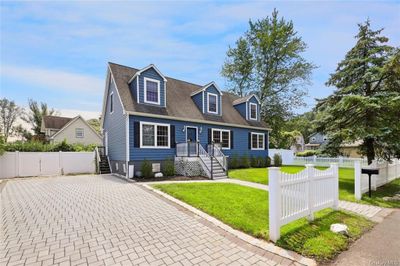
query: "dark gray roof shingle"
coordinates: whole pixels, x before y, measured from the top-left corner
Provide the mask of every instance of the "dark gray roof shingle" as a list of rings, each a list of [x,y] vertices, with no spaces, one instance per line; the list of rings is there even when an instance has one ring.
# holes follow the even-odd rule
[[[140,70],[137,69],[109,62],[109,66],[117,87],[122,102],[126,111],[147,113],[174,117],[182,119],[186,119],[210,121],[245,126],[268,128],[267,124],[264,122],[260,122],[248,121],[240,115],[240,114],[234,107],[232,103],[240,98],[224,90],[222,98],[222,116],[207,115],[202,113],[197,107],[191,97],[192,93],[202,88],[203,86],[198,85],[168,77],[166,77],[167,81],[166,85],[167,97],[167,104],[165,108],[156,107],[137,103],[134,100],[130,91],[128,83],[132,76]]]
[[[44,128],[59,129],[63,128],[67,123],[73,119],[73,118],[64,117],[56,116],[44,116],[43,119],[44,124]]]

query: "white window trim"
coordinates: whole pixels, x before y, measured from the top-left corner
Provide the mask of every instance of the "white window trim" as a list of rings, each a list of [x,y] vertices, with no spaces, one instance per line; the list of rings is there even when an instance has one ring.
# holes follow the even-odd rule
[[[207,93],[207,112],[213,114],[218,114],[219,107],[218,100],[218,95],[213,93]],[[216,98],[216,112],[210,111],[210,107],[209,102],[210,96],[215,96]]]
[[[250,120],[257,120],[258,118],[258,108],[257,104],[253,103],[249,103],[250,115]],[[254,119],[251,115],[252,111],[251,113],[251,107],[254,106],[255,106],[256,110],[256,115]]]
[[[144,101],[145,103],[156,104],[160,105],[160,81],[158,80],[145,77],[144,78]],[[147,98],[147,81],[149,81],[157,83],[158,102],[152,101],[148,101]]]
[[[147,149],[147,148],[154,149],[170,149],[170,124],[157,123],[147,122],[142,122],[141,120],[140,125],[140,148]],[[150,125],[154,126],[154,146],[144,146],[143,143],[143,129],[142,131],[143,125]],[[168,146],[157,146],[157,126],[167,126],[168,128]]]
[[[75,138],[83,139],[85,136],[84,132],[84,128],[75,128]],[[82,137],[78,137],[77,134],[78,131],[76,130],[81,130],[82,134]]]
[[[190,128],[195,128],[196,130],[196,141],[197,141],[199,140],[198,127],[194,126],[185,126],[185,132],[186,138],[185,136],[186,142],[188,141],[187,138],[187,129]]]
[[[222,144],[222,132],[228,132],[229,134],[229,139],[228,143],[229,147],[223,147],[221,146],[222,149],[226,150],[231,149],[231,131],[229,130],[224,129],[212,128],[211,133],[211,139],[214,143],[214,131],[218,131],[220,132],[220,136],[221,142]]]
[[[263,133],[251,132],[251,150],[265,150],[265,134]],[[253,145],[253,135],[256,136],[257,136],[257,148],[254,148]],[[262,142],[262,148],[260,148],[258,147],[259,141],[259,137],[262,137],[263,141]]]
[[[110,113],[111,115],[114,111],[114,99],[113,92],[111,92],[110,95]],[[112,109],[111,107],[112,105]]]

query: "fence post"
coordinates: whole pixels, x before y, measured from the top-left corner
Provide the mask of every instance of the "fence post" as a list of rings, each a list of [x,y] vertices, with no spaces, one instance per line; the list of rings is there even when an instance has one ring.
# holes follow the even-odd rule
[[[16,171],[15,173],[16,177],[19,177],[20,173],[20,162],[19,151],[16,151],[15,154],[15,171]]]
[[[317,156],[315,155],[313,155],[313,162],[316,163]]]
[[[269,237],[271,241],[276,242],[280,237],[280,231],[281,209],[281,184],[280,186],[281,178],[281,173],[279,167],[268,167],[269,173]]]
[[[334,210],[338,210],[339,200],[339,177],[338,164],[336,163],[331,163],[330,166],[331,166],[334,178],[334,201],[333,208]]]
[[[356,200],[361,200],[362,195],[361,178],[361,164],[359,160],[355,160],[354,163],[354,177],[355,183],[354,192]]]
[[[61,176],[62,172],[62,151],[59,151],[59,173]]]
[[[307,175],[307,180],[308,180],[307,184],[308,186],[307,191],[308,191],[307,195],[308,201],[308,206],[309,214],[307,218],[309,221],[313,221],[314,219],[314,209],[313,211],[314,203],[314,196],[315,198],[314,192],[314,188],[313,190],[314,184],[314,164],[306,164],[305,167],[306,167]]]

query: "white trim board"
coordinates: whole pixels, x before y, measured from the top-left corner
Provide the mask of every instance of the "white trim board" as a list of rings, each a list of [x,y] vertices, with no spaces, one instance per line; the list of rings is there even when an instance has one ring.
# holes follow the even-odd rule
[[[156,105],[160,105],[161,92],[160,89],[160,81],[158,80],[146,77],[143,78],[144,86],[144,100],[143,98],[144,103],[152,104]],[[152,82],[157,83],[157,94],[158,92],[157,102],[147,100],[147,81],[148,81]]]
[[[218,95],[213,93],[207,92],[207,113],[214,114],[218,114],[219,103],[218,99]],[[210,110],[210,106],[209,102],[210,96],[215,96],[216,100],[216,110],[215,112],[211,111]]]
[[[166,78],[161,72],[154,64],[151,64],[146,67],[145,67],[138,71],[132,76],[128,82],[129,85],[135,77],[140,76],[141,73],[151,68],[152,68],[163,78],[164,82],[167,82],[167,79]]]
[[[252,120],[258,120],[258,105],[254,103],[251,103],[250,101],[249,106],[250,115],[249,119]],[[252,111],[251,113],[251,107],[254,106],[255,106],[256,110],[255,108],[255,114],[256,114],[255,118],[252,118],[251,115]]]

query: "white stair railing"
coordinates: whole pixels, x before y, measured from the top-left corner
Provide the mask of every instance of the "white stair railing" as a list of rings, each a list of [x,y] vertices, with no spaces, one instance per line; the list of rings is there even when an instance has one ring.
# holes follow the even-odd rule
[[[208,145],[209,154],[213,157],[215,158],[225,171],[226,171],[228,166],[227,163],[227,158],[218,146],[219,145],[212,144]]]

